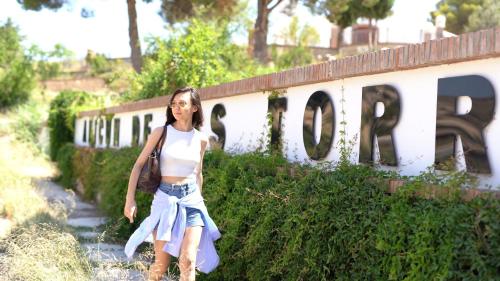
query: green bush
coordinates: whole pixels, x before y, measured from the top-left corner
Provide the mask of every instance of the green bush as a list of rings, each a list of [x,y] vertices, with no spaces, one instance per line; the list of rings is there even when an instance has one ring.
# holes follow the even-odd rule
[[[302,46],[296,46],[287,51],[280,55],[273,54],[274,60],[278,69],[287,69],[295,67],[298,67],[310,64],[314,61],[314,57],[312,52],[309,48]]]
[[[112,69],[111,64],[106,57],[102,54],[97,54],[89,50],[89,51],[85,59],[90,68],[91,75],[95,76],[96,75],[111,71]]]
[[[77,112],[87,110],[95,109],[113,105],[112,96],[106,95],[102,95],[80,91],[70,91],[66,90],[61,92],[51,101],[48,122],[50,141],[50,156],[52,160],[56,160],[59,148],[67,142],[73,142],[74,137],[74,126]]]
[[[42,131],[47,119],[48,104],[42,104],[32,99],[30,99],[25,103],[15,106],[9,113],[9,119],[12,120],[10,131],[17,137],[15,138],[39,152],[47,152],[47,142],[46,135],[41,133]]]
[[[57,165],[61,173],[59,181],[63,186],[71,188],[75,187],[75,179],[77,178],[74,171],[75,167],[73,162],[76,155],[77,151],[73,143],[68,142],[61,146],[57,155]]]
[[[395,177],[392,173],[378,171],[368,166],[344,164],[320,168],[290,162],[276,154],[249,153],[231,156],[219,150],[208,151],[205,156],[203,194],[212,217],[222,231],[222,237],[216,244],[221,260],[219,267],[212,274],[199,276],[200,280],[462,280],[494,280],[499,273],[500,255],[500,203],[494,198],[475,199],[466,203],[453,196],[429,200],[415,196],[424,181],[445,188],[459,188],[468,181],[458,173],[444,180],[427,174],[413,179],[398,194],[386,195],[387,179]],[[141,148],[99,150],[77,149],[76,155],[90,154],[91,162],[73,161],[76,171],[86,171],[77,175],[83,177],[85,189],[90,188],[101,194],[100,208],[113,219],[113,234],[124,241],[148,214],[152,196],[137,192],[138,218],[131,226],[122,215],[129,174]]]
[[[0,109],[7,108],[14,105],[28,100],[30,93],[35,85],[34,72],[30,56],[26,54],[22,44],[22,38],[19,34],[18,28],[13,25],[12,21],[9,18],[4,25],[0,25]]]
[[[469,202],[462,202],[460,198],[460,187],[473,187],[475,180],[465,172],[459,171],[452,171],[444,174],[437,174],[426,172],[410,180],[402,191],[391,197],[387,197],[385,204],[390,208],[383,222],[379,227],[377,233],[377,249],[384,253],[381,265],[383,276],[388,276],[388,280],[427,280],[431,279],[446,280],[494,280],[499,277],[500,253],[500,201],[493,198],[477,198]],[[435,188],[445,195],[436,200],[427,200],[421,197],[417,198],[411,194],[418,192],[425,193],[428,186]]]

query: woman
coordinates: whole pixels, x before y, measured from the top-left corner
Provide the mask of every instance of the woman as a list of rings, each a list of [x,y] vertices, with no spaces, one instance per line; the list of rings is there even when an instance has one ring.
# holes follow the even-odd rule
[[[135,200],[135,193],[138,177],[143,166],[156,145],[163,143],[160,159],[160,168],[162,176],[161,183],[155,195],[152,203],[150,216],[146,218],[130,238],[125,248],[126,255],[131,257],[138,245],[152,236],[154,242],[155,262],[150,268],[149,275],[149,280],[160,280],[168,268],[171,254],[179,258],[180,280],[195,280],[195,265],[203,272],[209,272],[217,266],[219,260],[212,242],[220,237],[220,233],[208,214],[201,195],[203,181],[202,170],[203,156],[208,143],[208,138],[198,130],[203,123],[203,114],[199,95],[195,89],[187,87],[176,90],[171,97],[167,110],[167,121],[164,127],[156,128],[149,137],[131,172],[124,210],[124,214],[132,223],[137,212]],[[160,142],[164,128],[166,130],[164,142]]]

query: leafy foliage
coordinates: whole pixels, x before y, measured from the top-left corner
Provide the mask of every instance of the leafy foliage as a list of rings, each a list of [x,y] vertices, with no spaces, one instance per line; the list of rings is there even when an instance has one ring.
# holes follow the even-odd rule
[[[102,54],[97,54],[91,51],[89,51],[86,56],[85,60],[90,67],[90,71],[92,76],[93,76],[107,72],[111,71],[111,64],[106,57]]]
[[[494,0],[483,0],[483,4],[469,16],[467,25],[464,29],[468,32],[471,32],[483,29],[493,28],[500,25],[500,1]]]
[[[483,0],[440,0],[436,5],[437,10],[430,13],[433,20],[440,14],[446,16],[446,30],[451,32],[455,34],[460,34],[464,32],[469,21],[469,17],[482,6]]]
[[[62,64],[62,60],[70,58],[73,54],[71,51],[60,44],[56,44],[53,50],[49,51],[45,51],[40,49],[39,47],[35,45],[30,48],[30,52],[33,56],[34,64],[36,72],[40,80],[42,81],[57,77],[61,74]]]
[[[310,64],[314,61],[314,57],[311,51],[308,47],[317,44],[319,41],[319,35],[313,27],[306,24],[303,26],[299,26],[298,18],[294,16],[289,26],[281,33],[281,37],[286,45],[291,45],[295,46],[278,55],[276,48],[272,50],[273,61],[275,62],[278,69],[285,69]]]
[[[500,205],[498,200],[491,198],[475,199],[469,202],[460,201],[456,196],[431,199],[414,196],[428,185],[457,190],[472,183],[468,177],[458,172],[438,175],[428,172],[412,179],[396,194],[386,195],[387,179],[394,178],[394,174],[375,170],[367,166],[342,163],[337,166],[315,167],[289,162],[278,154],[249,153],[238,155],[229,155],[219,150],[208,151],[205,157],[203,194],[212,217],[223,234],[216,246],[221,259],[220,265],[212,274],[199,276],[200,280],[454,280],[494,280],[500,264]],[[114,234],[125,240],[147,215],[152,196],[137,193],[138,218],[132,226],[124,220],[122,212],[129,174],[140,148],[126,148],[118,150],[95,150],[77,149],[73,163],[76,173],[84,182],[84,187],[101,193],[101,208],[112,217]],[[81,161],[83,155],[87,155],[89,161]]]
[[[74,174],[74,166],[72,162],[74,157],[77,152],[75,147],[73,143],[67,142],[61,146],[57,154],[57,165],[61,174],[58,180],[63,186],[75,186],[75,180],[78,176]]]
[[[48,104],[42,104],[30,98],[26,103],[14,107],[10,112],[9,117],[12,121],[11,126],[11,133],[16,136],[16,139],[20,141],[25,145],[30,147],[35,151],[48,153],[47,141],[46,136],[42,132],[47,119],[48,111]]]
[[[234,0],[215,0],[217,1],[209,0],[163,0],[161,7],[161,16],[170,24],[186,21],[194,17],[208,19],[227,18],[233,14],[238,5],[238,1]]]
[[[19,34],[18,28],[13,25],[12,21],[9,18],[4,25],[0,25],[0,108],[6,108],[26,101],[35,85],[34,72],[30,56],[26,54],[24,49],[21,44],[23,39]]]
[[[111,102],[108,97],[98,95],[85,92],[73,91],[62,91],[51,101],[48,121],[50,140],[50,156],[52,160],[57,159],[58,150],[67,142],[73,142],[74,130],[74,125],[77,112],[92,109],[100,108],[111,105]]]
[[[325,15],[329,21],[338,25],[342,28],[345,28],[355,23],[358,18],[379,19],[385,18],[391,15],[391,10],[395,0],[307,0],[303,2],[313,13]]]
[[[258,66],[246,57],[243,49],[230,42],[230,34],[225,23],[219,26],[212,22],[204,23],[195,19],[187,26],[185,31],[179,30],[173,32],[172,38],[166,41],[155,38],[148,49],[148,54],[141,74],[135,75],[131,91],[123,97],[127,100],[136,100],[169,94],[179,87],[189,85],[199,88],[256,75],[270,70]]]
[[[23,9],[30,10],[39,11],[44,8],[47,8],[53,10],[57,10],[62,7],[62,6],[68,2],[67,0],[17,0],[18,3],[22,5]]]

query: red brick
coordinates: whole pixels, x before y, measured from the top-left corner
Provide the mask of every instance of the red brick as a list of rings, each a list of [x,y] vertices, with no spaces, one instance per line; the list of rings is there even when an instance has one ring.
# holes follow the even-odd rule
[[[329,62],[292,69],[281,72],[264,75],[200,89],[200,95],[203,100],[218,98],[273,89],[280,89],[323,81],[378,72],[388,72],[403,68],[424,67],[430,63],[435,64],[439,62],[448,63],[455,61],[463,61],[476,59],[482,56],[500,56],[500,27],[496,28],[462,35],[457,37],[431,41],[423,44],[415,44],[396,49],[373,52]],[[156,108],[167,103],[169,96],[155,98],[121,105],[100,110],[81,112],[78,116],[91,116],[103,114],[142,110],[152,108]]]
[[[336,66],[337,62],[336,60],[332,60],[329,65],[328,76],[330,80],[334,80],[336,76],[335,70],[336,72]]]
[[[339,74],[339,68],[340,62],[339,60],[335,60],[334,62],[333,60],[332,71],[332,79],[336,80],[337,79],[340,77]]]
[[[394,67],[394,49],[385,50],[387,51],[387,62],[386,69],[393,69]]]
[[[474,54],[474,33],[467,33],[466,36],[468,37],[467,40],[467,57],[472,57]]]
[[[372,71],[372,63],[371,65],[372,59],[372,52],[368,52],[370,53],[367,53],[366,59],[364,63],[365,63],[366,74],[367,73],[371,73]]]
[[[426,45],[428,41],[417,45],[418,46],[417,49],[416,61],[416,65],[423,64],[425,63],[425,51]]]
[[[361,61],[362,55],[358,55],[353,57],[353,61],[350,70],[350,75],[355,75],[353,74],[357,73],[361,72]]]
[[[439,57],[439,61],[441,61],[441,62],[446,60],[448,56],[448,50],[450,38],[443,38],[443,40],[441,42],[440,50],[438,55]]]
[[[500,53],[500,27],[496,27],[495,29],[494,44],[494,52],[496,53]]]
[[[372,56],[372,68],[371,66],[372,71],[377,72],[379,71],[379,56],[380,56],[379,52],[374,52]]]
[[[347,67],[347,72],[349,76],[356,72],[357,62],[357,56],[352,56],[348,62]]]
[[[385,50],[382,50],[378,52],[379,54],[379,59],[378,64],[379,70],[384,70],[385,64],[384,66],[385,60]]]
[[[345,59],[342,59],[338,61],[338,70],[337,74],[339,78],[342,77],[343,77],[344,73],[344,69]]]
[[[396,64],[396,68],[399,68],[397,69],[404,67],[404,60],[405,50],[406,46],[402,47],[397,48],[397,54],[398,56]]]
[[[458,52],[459,39],[456,37],[450,37],[448,43],[448,54],[447,58],[450,60],[451,60],[455,57]]]
[[[384,70],[385,70],[389,69],[390,63],[390,50],[388,49],[384,50],[383,49],[384,55],[383,54],[384,63],[383,61]]]
[[[362,73],[366,73],[367,71],[367,65],[366,63],[368,55],[367,53],[366,53],[361,56],[360,64],[360,68],[359,68]]]
[[[471,55],[475,56],[479,55],[480,51],[481,36],[481,32],[479,31],[472,33],[472,53]]]
[[[438,59],[438,46],[442,45],[441,44],[440,40],[434,40],[430,42],[429,58],[429,62],[433,63],[437,61]]]
[[[408,64],[410,66],[414,66],[415,64],[416,50],[417,46],[416,44],[412,44],[410,45],[409,46]]]
[[[460,43],[459,58],[465,58],[467,55],[468,40],[468,36],[465,34],[463,34],[459,36],[460,38]]]
[[[361,61],[361,71],[364,73],[368,72],[367,71],[367,65],[368,57],[368,53],[364,53],[366,54],[363,54]]]
[[[482,55],[487,54],[489,51],[489,44],[488,44],[490,37],[490,30],[482,30],[480,33],[480,39],[479,50],[479,54]]]

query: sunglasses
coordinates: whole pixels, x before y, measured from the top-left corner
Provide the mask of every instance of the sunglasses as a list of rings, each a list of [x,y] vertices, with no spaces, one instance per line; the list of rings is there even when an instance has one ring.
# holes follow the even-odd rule
[[[175,107],[184,108],[189,105],[188,104],[188,103],[184,101],[180,101],[178,102],[172,102],[168,104],[168,107],[173,108]]]

